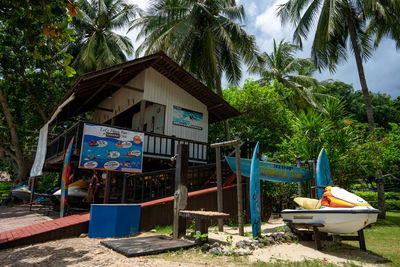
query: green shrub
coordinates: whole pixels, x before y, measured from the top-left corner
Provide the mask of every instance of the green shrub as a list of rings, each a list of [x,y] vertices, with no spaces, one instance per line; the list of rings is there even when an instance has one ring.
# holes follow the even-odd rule
[[[6,196],[8,195],[10,190],[12,186],[12,183],[10,182],[3,182],[1,183],[0,184],[0,196]]]
[[[42,193],[58,184],[58,173],[48,173],[42,178],[38,178],[37,182],[36,191]]]
[[[385,193],[386,203],[386,209],[387,211],[391,211],[400,210],[400,193],[394,192],[387,192]],[[371,192],[353,191],[353,193],[362,198],[366,201],[370,203],[373,207],[377,208],[378,204],[378,193],[376,192]]]
[[[400,200],[386,200],[386,210],[389,211],[396,211],[400,210]]]

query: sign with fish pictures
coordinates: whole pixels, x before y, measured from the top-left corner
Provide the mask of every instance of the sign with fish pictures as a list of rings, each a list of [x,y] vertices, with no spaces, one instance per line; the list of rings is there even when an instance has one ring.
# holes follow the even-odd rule
[[[79,164],[79,168],[86,169],[113,171],[136,173],[142,173],[143,155],[143,151],[144,133],[137,132],[100,125],[85,123],[84,126],[82,140],[81,152]]]

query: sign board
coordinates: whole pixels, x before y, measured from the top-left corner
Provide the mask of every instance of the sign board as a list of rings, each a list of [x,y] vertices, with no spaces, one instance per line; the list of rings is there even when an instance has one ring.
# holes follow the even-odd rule
[[[193,111],[183,108],[177,106],[173,106],[173,124],[176,125],[182,126],[199,130],[203,130],[203,113]]]
[[[312,172],[302,168],[269,162],[259,161],[260,167],[260,179],[265,180],[279,182],[299,182],[309,180],[313,178]],[[241,170],[241,175],[246,177],[250,177],[250,172],[252,159],[246,159],[240,158]],[[236,172],[236,163],[235,158],[231,157],[225,157],[230,167],[235,174]]]
[[[144,133],[137,132],[105,126],[85,123],[83,133],[79,168],[88,169],[114,171],[138,173],[142,172],[143,147]]]

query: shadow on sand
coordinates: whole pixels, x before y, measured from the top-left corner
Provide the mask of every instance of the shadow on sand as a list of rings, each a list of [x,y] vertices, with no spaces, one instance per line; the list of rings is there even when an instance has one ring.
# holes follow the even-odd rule
[[[90,258],[87,256],[85,256],[90,250],[77,250],[72,247],[61,248],[57,248],[49,246],[44,245],[42,246],[31,246],[15,251],[9,250],[11,249],[1,251],[0,261],[2,266],[24,267],[33,266],[52,266],[63,267],[70,266],[77,263],[86,261]]]

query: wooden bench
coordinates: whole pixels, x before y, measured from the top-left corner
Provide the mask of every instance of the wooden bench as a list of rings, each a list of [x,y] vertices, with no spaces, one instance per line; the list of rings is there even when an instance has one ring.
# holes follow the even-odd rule
[[[321,232],[318,229],[318,227],[324,227],[324,225],[322,224],[299,223],[293,223],[290,221],[285,221],[287,224],[289,228],[296,228],[294,229],[303,228],[312,229],[314,234],[314,239],[317,249],[318,250],[322,250],[321,240],[333,240],[332,236],[328,236],[327,233]],[[358,236],[339,235],[334,234],[336,235],[334,236],[341,240],[355,241],[359,241],[359,245],[361,250],[366,251],[365,239],[364,236],[363,229],[362,229],[358,231]]]
[[[195,232],[199,231],[202,234],[208,234],[208,230],[209,222],[212,219],[220,219],[229,218],[230,215],[226,213],[217,212],[213,211],[198,211],[183,210],[179,211],[179,216],[189,218],[194,218],[195,220]],[[195,243],[200,244],[204,243],[208,241],[208,235],[203,239],[205,240],[197,239],[196,239]]]

